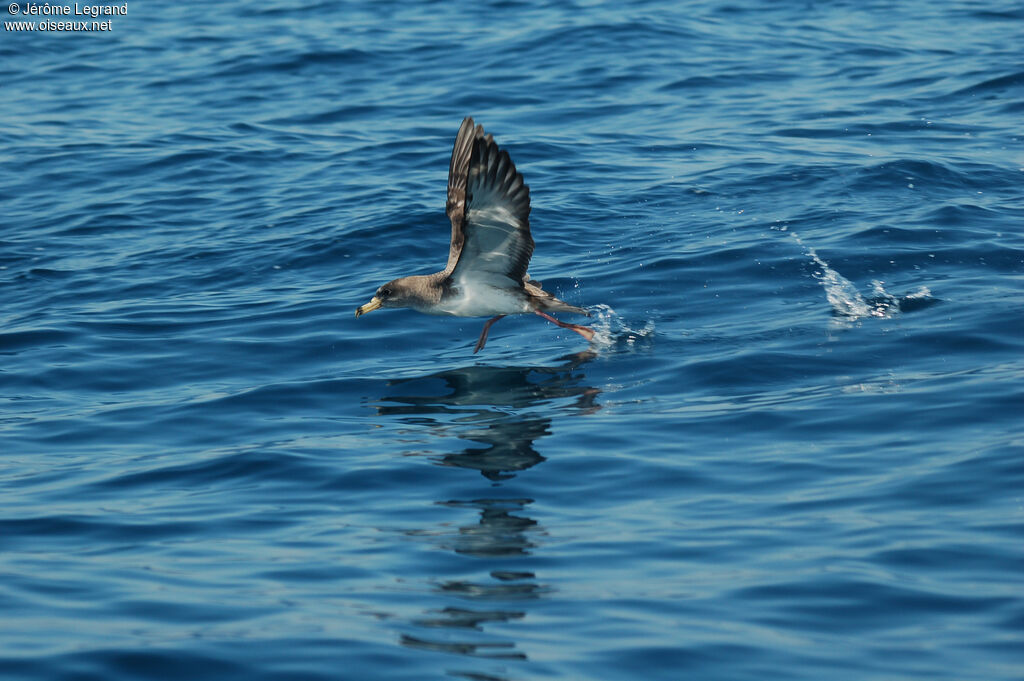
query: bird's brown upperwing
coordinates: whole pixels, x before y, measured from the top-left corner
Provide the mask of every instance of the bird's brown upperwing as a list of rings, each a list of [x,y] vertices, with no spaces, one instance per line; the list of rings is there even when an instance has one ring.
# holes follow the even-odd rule
[[[522,286],[534,246],[529,227],[530,200],[529,189],[516,169],[507,152],[500,149],[491,136],[485,134],[482,126],[475,126],[472,118],[467,117],[461,125],[454,144],[449,173],[447,211],[453,228],[448,262],[444,272],[454,280],[465,279],[487,282],[497,286]]]
[[[475,129],[474,120],[470,117],[466,117],[461,124],[454,143],[449,170],[446,210],[451,222],[451,239],[449,256],[445,272],[450,274],[458,260],[463,244],[462,224],[465,213],[466,186],[474,139],[478,135],[483,136],[482,125]]]

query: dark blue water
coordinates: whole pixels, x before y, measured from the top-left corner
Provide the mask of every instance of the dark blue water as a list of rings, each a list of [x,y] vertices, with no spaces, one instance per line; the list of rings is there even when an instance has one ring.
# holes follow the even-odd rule
[[[1024,77],[1024,12],[1016,2],[797,3],[285,2],[177,3],[132,1],[107,33],[2,32],[0,57],[0,677],[15,679],[449,679],[809,679],[1019,679],[1024,677]],[[444,191],[451,144],[463,115],[473,115],[508,150],[533,190],[534,276],[562,298],[594,311],[595,343],[533,317],[502,320],[482,354],[471,354],[482,321],[383,310],[355,320],[352,311],[391,277],[439,270],[448,255]]]

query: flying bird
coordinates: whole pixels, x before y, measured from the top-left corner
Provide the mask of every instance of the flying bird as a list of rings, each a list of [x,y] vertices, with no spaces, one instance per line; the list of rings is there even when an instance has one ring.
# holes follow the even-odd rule
[[[370,301],[355,310],[356,317],[379,308],[410,308],[428,314],[468,317],[491,317],[484,325],[473,352],[478,352],[485,346],[491,325],[507,315],[533,313],[561,327],[574,331],[589,341],[596,334],[591,328],[558,320],[548,312],[568,312],[590,316],[586,310],[569,304],[543,290],[540,283],[530,279],[527,270],[534,248],[529,225],[530,202],[529,189],[507,153],[470,116],[463,120],[456,137],[450,163],[446,210],[451,222],[451,241],[446,268],[433,274],[401,277],[380,286]]]

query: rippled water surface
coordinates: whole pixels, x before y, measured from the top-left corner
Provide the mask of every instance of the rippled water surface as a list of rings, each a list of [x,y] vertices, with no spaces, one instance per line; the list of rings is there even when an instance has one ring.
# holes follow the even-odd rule
[[[0,677],[16,679],[446,679],[758,679],[1019,679],[1024,677],[1024,151],[1024,12],[1013,2],[802,3],[282,2],[171,3],[133,1],[106,33],[3,31],[0,53]],[[532,188],[533,276],[558,295],[593,312],[594,343],[533,317],[502,320],[482,354],[471,354],[482,321],[382,310],[355,320],[353,310],[391,277],[439,270],[448,255],[444,189],[452,140],[463,116],[472,115],[507,149]]]

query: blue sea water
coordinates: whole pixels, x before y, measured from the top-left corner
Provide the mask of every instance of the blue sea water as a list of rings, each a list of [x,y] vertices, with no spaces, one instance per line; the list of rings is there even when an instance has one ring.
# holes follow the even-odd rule
[[[14,679],[422,680],[845,679],[1007,680],[1024,678],[1024,41],[1024,12],[1018,2],[478,2],[131,2],[106,32],[3,31],[0,56],[0,677]],[[353,310],[393,276],[437,271],[447,258],[446,173],[454,133],[471,114],[507,149],[532,188],[533,276],[558,295],[593,312],[594,343],[536,318],[509,318],[494,327],[485,351],[471,354],[482,321],[385,310],[354,319]]]

